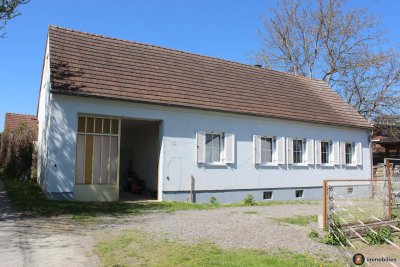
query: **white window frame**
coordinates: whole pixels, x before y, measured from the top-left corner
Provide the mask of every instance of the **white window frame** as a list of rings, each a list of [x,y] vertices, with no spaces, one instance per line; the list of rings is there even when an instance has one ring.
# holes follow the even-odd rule
[[[305,152],[306,150],[306,140],[303,138],[293,138],[292,143],[292,153],[291,151],[293,158],[293,165],[303,166],[307,165],[305,163],[305,157],[307,156]],[[301,162],[295,162],[295,152],[299,152],[294,150],[295,146],[296,145],[294,145],[296,141],[302,141]]]
[[[324,166],[333,166],[333,142],[330,140],[321,140],[320,143],[321,146],[320,149],[321,165]],[[323,163],[323,154],[324,154],[322,150],[322,144],[324,143],[328,143],[328,149],[327,158],[327,162],[325,163]]]
[[[344,157],[344,162],[346,166],[356,166],[355,157],[355,143],[353,142],[345,142],[344,150],[345,148],[345,150],[343,154],[345,158]],[[347,161],[347,155],[350,153],[347,153],[347,146],[350,145],[351,145],[351,159],[349,163]]]
[[[205,132],[205,145],[204,143],[205,149],[204,148],[205,153],[204,160],[205,158],[205,164],[210,165],[225,165],[224,160],[225,141],[225,136],[224,132]],[[207,141],[207,135],[219,135],[220,137],[220,149],[219,153],[220,153],[219,157],[219,161],[207,161],[207,144],[206,139]],[[213,153],[213,148],[211,148],[211,153]],[[214,154],[211,154],[211,158],[213,158],[212,155]]]
[[[276,149],[276,137],[274,136],[260,136],[261,145],[260,143],[261,151],[261,155],[260,162],[262,162],[258,165],[265,166],[275,166],[279,165],[275,162],[277,162],[276,156],[277,158]],[[263,162],[262,159],[262,152],[263,154],[262,143],[263,139],[271,139],[272,143],[270,144],[272,145],[271,148],[272,149],[271,154],[271,161],[266,162],[268,161]],[[266,150],[265,148],[264,150]]]

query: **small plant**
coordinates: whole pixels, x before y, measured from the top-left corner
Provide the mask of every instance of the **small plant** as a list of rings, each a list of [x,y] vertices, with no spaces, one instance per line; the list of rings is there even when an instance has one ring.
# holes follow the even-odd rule
[[[209,201],[210,205],[214,205],[212,206],[217,205],[218,205],[218,203],[217,199],[213,196],[211,196]]]
[[[373,245],[378,244],[382,244],[387,243],[386,239],[392,241],[392,234],[390,230],[386,227],[381,227],[378,231],[374,232],[375,231],[370,230],[365,237],[369,244]]]
[[[243,204],[247,206],[252,206],[256,204],[254,197],[252,194],[248,194],[245,198],[244,197]]]
[[[321,241],[323,243],[331,245],[338,245],[342,244],[346,246],[348,243],[346,238],[342,233],[339,221],[339,219],[337,216],[333,216],[332,221],[333,219],[333,225],[330,231]]]
[[[318,232],[317,232],[314,230],[313,230],[307,235],[312,239],[317,239],[319,236]]]

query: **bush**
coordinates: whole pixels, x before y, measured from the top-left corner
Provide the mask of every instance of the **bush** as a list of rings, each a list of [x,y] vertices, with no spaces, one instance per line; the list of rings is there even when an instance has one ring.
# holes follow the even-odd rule
[[[251,194],[249,194],[244,198],[243,203],[244,205],[248,206],[252,206],[256,204],[255,199],[254,201],[254,196]]]
[[[386,227],[382,227],[375,233],[370,230],[365,237],[366,240],[372,245],[379,244],[383,244],[387,242],[386,240],[388,240],[392,241],[392,234],[390,230]]]
[[[210,205],[218,205],[218,203],[217,199],[213,196],[211,196],[210,199],[209,203],[210,201]]]
[[[16,176],[20,176],[28,172],[32,164],[33,143],[35,140],[35,129],[22,122],[16,129],[4,131],[1,136],[0,149],[0,165],[8,175]]]

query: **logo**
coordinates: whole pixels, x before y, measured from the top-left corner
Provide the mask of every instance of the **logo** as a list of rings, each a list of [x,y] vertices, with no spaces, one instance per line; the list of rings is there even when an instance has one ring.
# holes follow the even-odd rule
[[[361,265],[365,262],[365,258],[363,254],[359,253],[358,253],[354,255],[353,258],[353,263],[356,265]]]

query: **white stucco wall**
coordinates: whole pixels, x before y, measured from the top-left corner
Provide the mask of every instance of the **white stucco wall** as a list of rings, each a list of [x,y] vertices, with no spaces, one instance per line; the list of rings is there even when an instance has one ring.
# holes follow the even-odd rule
[[[38,178],[38,182],[44,190],[46,186],[46,175],[47,153],[47,145],[48,133],[49,127],[48,127],[50,115],[50,109],[49,105],[50,101],[50,76],[49,55],[49,51],[48,42],[46,43],[45,56],[43,66],[40,93],[37,113],[38,121],[38,157],[37,166]]]
[[[51,122],[48,141],[48,162],[47,169],[48,185],[47,192],[72,192],[74,179],[77,114],[82,113],[143,119],[162,120],[162,133],[161,164],[159,172],[161,178],[159,182],[164,191],[187,191],[190,187],[190,176],[194,175],[196,182],[196,190],[216,190],[239,189],[305,187],[321,186],[323,178],[352,178],[369,179],[371,175],[369,140],[369,132],[366,130],[320,125],[315,124],[238,115],[161,106],[149,105],[134,103],[59,95],[52,95],[52,105]],[[362,142],[362,151],[363,165],[356,167],[337,166],[333,167],[321,167],[317,165],[298,167],[287,165],[275,167],[256,167],[253,161],[253,134],[283,136],[358,142]],[[199,166],[196,161],[196,131],[217,131],[234,133],[236,140],[236,163],[230,166],[214,167]]]

